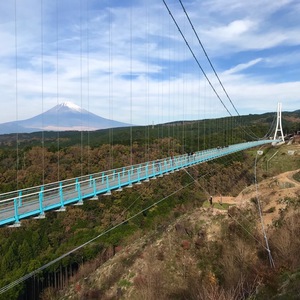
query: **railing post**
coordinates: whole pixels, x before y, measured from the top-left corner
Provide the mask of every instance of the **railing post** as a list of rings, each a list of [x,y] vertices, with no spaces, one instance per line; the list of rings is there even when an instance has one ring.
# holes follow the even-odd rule
[[[121,182],[121,172],[119,172],[117,173],[118,181],[118,187],[117,191],[122,191]]]
[[[151,177],[152,175],[151,179],[154,179],[152,180],[156,179],[156,164],[153,160],[152,165],[152,172]]]
[[[64,206],[63,191],[63,189],[62,182],[60,182],[59,185],[59,189],[60,201],[61,207],[63,210]]]
[[[149,181],[149,176],[148,171],[149,173],[148,166],[149,168],[148,162],[145,166],[145,177],[146,177],[145,181]]]
[[[78,178],[76,178],[75,181],[75,191],[78,191]]]
[[[107,191],[106,192],[104,195],[111,195],[111,193],[109,183],[109,178],[108,180],[109,175],[106,175],[106,187]]]
[[[23,206],[22,205],[22,191],[23,190],[19,191],[19,195],[18,202],[19,207]]]
[[[16,224],[20,224],[18,210],[18,203],[17,199],[14,199],[14,208],[15,218],[15,222]]]
[[[79,199],[83,198],[81,196],[81,186],[79,180],[78,182],[78,178],[76,178],[76,190],[78,193],[78,199]]]
[[[140,165],[137,169],[137,175],[138,183],[140,184],[141,183],[140,180]]]
[[[132,187],[131,176],[131,170],[128,170],[128,186],[126,187],[131,188]]]
[[[109,190],[109,182],[108,175],[106,175],[106,185],[107,193]]]
[[[78,193],[78,202],[74,205],[83,205],[83,198],[81,192],[81,184],[76,177],[76,190]]]
[[[155,167],[156,173],[154,174],[159,175],[160,173],[160,163],[158,162],[156,162]]]
[[[159,165],[159,176],[157,177],[163,177],[162,170],[162,163],[160,160]]]
[[[94,177],[93,182],[93,191],[95,197],[96,195],[96,180]]]
[[[39,203],[40,217],[44,217],[45,216],[43,207],[44,193],[44,187],[42,186],[40,191],[39,194]]]

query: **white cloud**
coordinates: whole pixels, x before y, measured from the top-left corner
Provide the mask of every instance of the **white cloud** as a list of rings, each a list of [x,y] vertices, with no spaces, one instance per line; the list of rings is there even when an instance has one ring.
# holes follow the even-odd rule
[[[253,21],[249,20],[234,20],[224,27],[218,28],[212,30],[212,34],[221,37],[226,40],[226,39],[230,39],[229,40],[247,33],[247,32],[252,31],[253,31],[253,27],[256,27],[256,25]]]

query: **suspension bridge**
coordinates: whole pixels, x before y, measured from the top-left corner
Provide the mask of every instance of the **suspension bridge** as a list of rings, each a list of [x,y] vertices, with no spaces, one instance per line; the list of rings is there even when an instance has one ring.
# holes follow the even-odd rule
[[[251,148],[261,146],[267,144],[282,141],[280,140],[261,140],[252,142],[242,143],[220,148],[216,148],[162,159],[124,167],[62,181],[11,192],[0,195],[0,226],[11,224],[16,227],[20,226],[20,220],[27,218],[45,218],[45,213],[53,210],[60,211],[64,211],[67,205],[82,205],[84,200],[91,199],[98,199],[98,195],[110,195],[112,191],[122,191],[122,187],[132,187],[133,184],[140,184],[174,172],[198,164]]]
[[[64,211],[68,205],[81,205],[85,199],[98,199],[98,195],[109,195],[114,191],[119,191],[134,184],[140,184],[191,166],[209,161],[240,151],[267,144],[280,142],[284,140],[282,131],[281,118],[281,105],[277,114],[277,123],[273,140],[268,138],[199,151],[188,154],[174,156],[126,166],[120,168],[102,171],[69,179],[8,192],[0,195],[0,226],[20,226],[23,219],[34,218],[45,218],[45,214],[50,211]],[[163,1],[167,13],[172,17],[168,20],[173,21],[174,27],[169,26],[170,34],[174,34],[175,29],[185,44],[184,55],[190,54],[194,61],[197,71],[201,73],[201,78],[205,83],[204,89],[210,88],[211,92],[205,96],[210,100],[213,96],[215,100],[206,110],[212,111],[217,110],[221,107],[229,116],[233,116],[213,81],[209,77],[200,63],[193,49],[167,3]],[[80,1],[80,70],[78,75],[80,79],[80,99],[89,96],[89,88],[93,85],[88,74],[84,77],[83,66],[84,62],[89,71],[90,66],[88,59],[92,59],[89,46],[88,20],[84,23],[84,18],[88,19],[88,7],[83,8]],[[18,6],[15,6],[15,57],[16,65],[15,88],[17,111],[22,93],[19,72],[22,56],[18,49],[19,43],[17,10]],[[43,24],[44,13],[42,4],[40,11],[41,41],[41,99],[43,107],[44,102],[46,82],[44,82],[46,53],[46,31]],[[237,114],[240,115],[224,87],[204,48],[186,11],[181,1],[180,2],[187,17],[188,22],[206,57],[219,85]],[[56,14],[56,40],[57,45],[56,54],[56,88],[57,100],[64,95],[58,86],[59,76],[59,61],[60,61],[58,44],[59,40],[59,19]],[[132,83],[134,71],[132,64],[134,52],[134,46],[131,39],[129,48],[130,52],[130,114],[132,115],[132,94],[136,91]],[[109,61],[108,68],[110,75],[114,69],[113,60],[112,35],[114,30],[109,26]],[[113,85],[113,80],[109,76],[108,87],[108,93],[109,99],[114,98]],[[194,112],[193,102],[188,104],[183,96],[181,111],[187,111],[186,105]],[[147,110],[149,114],[149,81],[145,81],[146,86]],[[179,90],[177,83],[175,95],[191,92],[183,86],[183,90]],[[167,95],[169,104],[168,110],[169,118],[172,110],[170,103],[170,95]],[[171,79],[168,80],[168,90],[174,92],[175,88],[171,87]],[[133,16],[130,15],[130,31],[132,37],[132,28]],[[145,35],[150,36],[149,28],[145,26]],[[114,108],[110,100],[109,108],[111,115]],[[86,95],[84,95],[85,88],[84,81],[88,81]],[[196,111],[202,108],[199,100]],[[83,34],[83,27],[87,28],[85,38]],[[176,101],[173,106],[178,106],[180,101]],[[129,124],[133,122],[131,115]],[[83,57],[84,51],[86,51],[86,57]],[[146,117],[149,123],[150,115]],[[242,125],[240,131],[245,131]],[[149,48],[146,53],[149,57]],[[153,104],[158,107],[162,104]],[[86,15],[82,16],[85,10]],[[171,51],[169,57],[171,61]],[[161,113],[158,109],[157,114]]]

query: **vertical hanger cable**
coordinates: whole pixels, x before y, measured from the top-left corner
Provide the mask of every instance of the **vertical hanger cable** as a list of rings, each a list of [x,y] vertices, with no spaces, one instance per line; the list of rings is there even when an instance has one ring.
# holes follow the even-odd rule
[[[59,21],[58,20],[59,11],[58,6],[58,1],[60,0],[56,0],[56,86],[57,108],[59,104],[59,69],[58,71],[59,65],[59,52],[58,29],[58,25]],[[61,180],[60,179],[60,123],[58,111],[57,112],[57,166],[57,181]]]
[[[89,175],[91,173],[90,166],[90,86],[89,75],[90,71],[89,60],[89,7],[88,5],[89,1],[86,1],[86,41],[87,45],[86,58],[86,62],[87,82],[87,102],[89,115],[88,124],[88,148],[88,163],[87,161],[88,167],[88,171]]]
[[[44,186],[45,180],[45,154],[44,135],[44,64],[44,53],[43,44],[44,40],[43,35],[43,0],[41,0],[41,5],[40,10],[41,18],[40,23],[41,21],[41,90],[42,110],[42,170],[42,183]]]
[[[16,114],[16,120],[18,123],[19,119],[18,113],[19,115],[18,106],[18,39],[17,20],[17,0],[15,0],[14,6],[15,12],[15,94]],[[16,138],[16,154],[17,158],[16,165],[16,188],[18,191],[19,187],[19,139],[19,126],[17,127]]]
[[[83,130],[83,47],[82,42],[83,38],[82,33],[82,0],[79,0],[80,16],[80,96],[81,116],[81,122],[80,141],[80,160],[81,176],[83,176]]]
[[[133,4],[131,0],[130,11],[130,165],[134,164],[133,163],[133,140],[132,133],[133,135],[132,126],[132,111],[133,93],[133,84],[132,79],[133,81],[132,59],[133,59],[132,55],[132,37],[133,39],[132,30],[132,8]]]
[[[109,97],[109,119],[113,121],[113,95],[112,97],[113,90],[113,86],[112,81],[113,77],[112,72],[112,25],[112,13],[110,9],[109,11],[109,20],[108,41],[108,45],[109,49],[108,50],[109,54],[108,52],[109,76],[109,85],[108,83],[109,94],[108,99]],[[109,129],[109,159],[110,169],[114,168],[113,167],[113,129],[111,126]]]

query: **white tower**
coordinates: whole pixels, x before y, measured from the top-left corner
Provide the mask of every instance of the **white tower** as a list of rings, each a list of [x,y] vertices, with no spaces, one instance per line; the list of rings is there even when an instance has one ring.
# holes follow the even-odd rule
[[[282,141],[284,144],[284,137],[282,129],[282,123],[281,114],[281,110],[282,106],[281,103],[278,103],[277,116],[277,122],[274,136],[274,140],[281,140],[280,144]],[[279,135],[278,133],[279,131]]]

